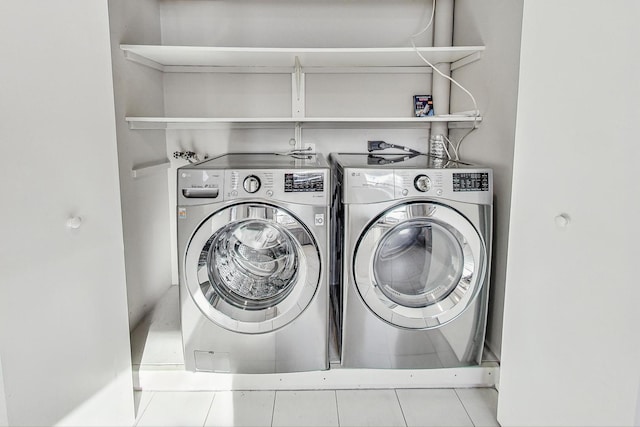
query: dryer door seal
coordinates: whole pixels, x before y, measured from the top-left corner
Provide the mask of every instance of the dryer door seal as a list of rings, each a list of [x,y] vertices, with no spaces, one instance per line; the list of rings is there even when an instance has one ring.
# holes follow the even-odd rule
[[[479,233],[463,215],[448,206],[436,203],[414,202],[393,207],[386,211],[367,226],[356,246],[353,269],[355,282],[359,293],[365,303],[378,317],[396,326],[412,329],[425,329],[436,328],[450,322],[464,312],[478,294],[483,284],[488,261],[485,245]]]
[[[303,312],[312,300],[319,285],[320,273],[320,256],[316,242],[309,230],[291,213],[281,208],[261,203],[245,203],[225,208],[208,217],[195,231],[185,253],[185,274],[187,286],[192,298],[204,315],[218,325],[235,332],[250,333],[263,333],[273,331],[291,322]]]

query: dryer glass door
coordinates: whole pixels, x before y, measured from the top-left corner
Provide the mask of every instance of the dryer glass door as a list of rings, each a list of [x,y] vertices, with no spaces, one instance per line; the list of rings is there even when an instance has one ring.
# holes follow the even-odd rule
[[[426,329],[440,326],[456,318],[471,304],[482,285],[488,259],[484,243],[478,232],[464,216],[447,206],[435,203],[415,202],[392,207],[368,225],[357,245],[354,260],[355,281],[359,292],[367,306],[382,319],[397,326],[415,329]]]
[[[405,221],[387,232],[380,240],[372,260],[374,280],[379,286],[384,295],[392,301],[403,306],[421,308],[440,301],[447,297],[456,287],[464,272],[464,255],[460,243],[450,231],[432,220],[423,219]]]
[[[185,273],[187,285],[192,297],[203,313],[216,324],[235,332],[262,333],[278,329],[295,319],[310,303],[318,287],[320,275],[320,256],[315,240],[306,227],[292,214],[283,209],[264,204],[248,203],[228,207],[210,216],[196,231],[187,249],[185,261]]]

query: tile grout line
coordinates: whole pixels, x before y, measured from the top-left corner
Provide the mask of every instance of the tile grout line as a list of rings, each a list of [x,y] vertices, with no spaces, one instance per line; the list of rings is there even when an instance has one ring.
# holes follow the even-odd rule
[[[156,395],[157,392],[153,391],[152,390],[150,399],[149,400],[142,411],[141,412],[139,417],[140,418],[136,417],[137,419],[135,420],[134,427],[138,425],[140,421],[143,417],[145,413],[152,401]],[[142,395],[141,393],[141,397],[142,399]]]
[[[476,425],[468,410],[466,406],[460,397],[458,393],[456,388],[453,388],[453,390],[456,396],[461,404],[473,426],[475,427]]]
[[[213,403],[218,393],[216,392],[214,392],[213,396],[210,403],[206,416],[203,423],[203,427],[206,425],[207,421],[213,405]]]
[[[404,409],[403,408],[397,392],[397,389],[394,388],[393,390],[399,405],[405,426],[408,426],[408,421],[407,423],[406,417],[404,413]]]
[[[276,399],[278,391],[276,390],[274,390],[274,394],[272,410],[272,414],[271,419],[270,426],[273,427],[274,417],[275,413]]]
[[[337,390],[332,390],[334,391],[334,395],[336,406],[337,419],[338,423],[338,427],[340,427],[340,414],[338,401],[337,396]]]

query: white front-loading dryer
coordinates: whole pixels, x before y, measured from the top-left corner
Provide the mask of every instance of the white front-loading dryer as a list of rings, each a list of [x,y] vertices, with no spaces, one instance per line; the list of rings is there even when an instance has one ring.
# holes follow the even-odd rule
[[[342,234],[341,250],[334,251],[339,257],[333,264],[342,268],[342,292],[332,291],[331,295],[341,295],[342,319],[342,365],[351,368],[441,368],[475,365],[480,363],[484,343],[491,253],[492,209],[492,170],[457,162],[448,162],[422,155],[402,160],[404,156],[373,156],[366,154],[332,154],[338,203],[333,207],[337,220],[333,235]]]
[[[186,370],[240,373],[266,373],[328,370],[328,266],[329,169],[325,160],[319,155],[300,157],[281,156],[270,154],[230,154],[178,169],[178,233],[181,321]]]

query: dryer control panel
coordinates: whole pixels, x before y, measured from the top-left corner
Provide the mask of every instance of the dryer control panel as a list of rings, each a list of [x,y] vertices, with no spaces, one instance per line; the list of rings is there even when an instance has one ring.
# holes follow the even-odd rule
[[[422,170],[401,169],[394,170],[395,180],[395,187],[394,198],[424,196],[481,204],[491,204],[493,192],[492,183],[492,171],[488,169],[466,169],[462,170],[448,169]]]
[[[344,185],[343,198],[343,203],[371,203],[384,202],[389,200],[416,197],[440,198],[449,200],[480,204],[491,204],[493,195],[492,170],[484,168],[472,169],[415,169],[407,168],[391,170],[387,169],[361,168],[345,168],[343,178]]]

